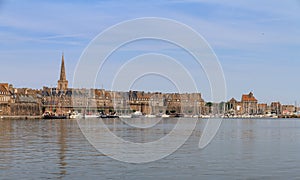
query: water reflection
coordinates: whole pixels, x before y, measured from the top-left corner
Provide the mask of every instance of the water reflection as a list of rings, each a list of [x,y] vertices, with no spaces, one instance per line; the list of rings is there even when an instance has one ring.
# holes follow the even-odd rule
[[[1,153],[0,162],[0,169],[6,170],[4,169],[10,168],[6,165],[10,165],[12,162],[12,154],[11,148],[12,150],[11,138],[10,134],[12,133],[12,125],[10,122],[2,120],[0,120],[0,155]]]
[[[169,133],[173,129],[177,122],[177,119],[163,119],[159,118],[143,119],[134,118],[131,120],[126,120],[128,121],[132,121],[128,124],[120,119],[103,119],[104,123],[107,127],[112,132],[117,136],[124,139],[124,140],[133,142],[137,143],[141,143],[152,142],[157,140],[163,137]],[[90,122],[84,122],[87,121],[83,119],[79,121],[83,124],[91,123],[89,126],[93,124],[92,123],[92,122],[97,124],[98,119],[94,119],[89,121]],[[155,126],[148,126],[151,128],[139,128],[141,123],[142,124],[146,126],[154,124],[155,121]],[[139,124],[138,128],[131,125],[136,123]]]
[[[173,154],[161,160],[151,163],[135,165],[123,163],[110,159],[94,149],[83,136],[75,120],[16,120],[12,121],[0,120],[0,178],[15,179],[52,179],[56,178],[66,179],[170,179],[174,178],[185,179],[221,179],[225,178],[232,179],[260,179],[264,178],[271,179],[293,179],[299,177],[300,145],[300,119],[291,120],[229,119],[224,120],[218,133],[209,146],[202,150],[198,149],[199,138],[207,120],[200,119],[194,132],[186,144]],[[117,120],[105,120],[108,127],[120,137],[139,142],[153,141],[169,133],[176,123],[175,119],[168,119],[160,122],[150,129],[142,129],[133,128]]]
[[[236,129],[240,130],[241,135],[239,136],[241,140],[242,144],[241,150],[242,154],[242,156],[241,157],[245,159],[250,159],[250,161],[253,157],[253,153],[255,147],[254,142],[255,144],[255,138],[253,130],[255,125],[255,121],[252,119],[246,119],[242,121],[241,126]]]
[[[66,136],[67,130],[65,128],[65,122],[62,120],[60,120],[59,125],[59,131],[60,135],[58,137],[58,144],[60,147],[59,155],[60,163],[59,161],[60,167],[60,178],[62,178],[67,172],[65,167],[67,166],[65,159],[66,158],[65,153],[67,149],[66,140]]]

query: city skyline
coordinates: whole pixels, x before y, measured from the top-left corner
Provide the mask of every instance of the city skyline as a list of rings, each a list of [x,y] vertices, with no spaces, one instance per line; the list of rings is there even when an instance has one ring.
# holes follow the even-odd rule
[[[43,86],[55,86],[59,72],[61,52],[64,51],[65,57],[67,78],[71,88],[74,70],[83,50],[96,35],[113,25],[129,19],[150,16],[170,18],[192,27],[206,39],[218,57],[223,69],[227,85],[227,101],[232,97],[239,99],[240,95],[253,91],[258,99],[262,102],[280,101],[286,104],[293,104],[300,101],[298,91],[300,87],[296,84],[298,73],[297,68],[300,64],[298,50],[300,39],[299,26],[299,2],[295,1],[285,2],[275,1],[257,2],[259,1],[243,2],[228,1],[230,2],[208,1],[196,1],[139,2],[133,1],[125,5],[114,1],[94,2],[84,3],[77,1],[52,2],[48,1],[42,3],[36,1],[26,2],[4,2],[0,4],[1,40],[0,50],[1,66],[1,81],[10,83],[17,87],[41,88]],[[150,51],[160,51],[174,55],[174,48],[170,44],[153,42],[140,42],[136,45],[125,46],[120,53],[115,55],[113,63],[122,64],[121,56],[130,57]],[[199,72],[199,91],[205,99],[209,99],[209,90],[204,74]],[[193,65],[185,57],[180,55],[189,70],[193,73],[198,73],[199,69],[193,69]],[[101,78],[97,84],[97,88],[109,89],[109,83]],[[155,85],[154,89],[165,91],[174,88],[162,85],[166,82],[160,79],[163,83]],[[137,82],[136,89],[154,91],[141,82]],[[112,70],[113,65],[107,65],[107,71]],[[155,77],[149,77],[146,81],[152,82]],[[150,8],[142,8],[146,6]]]

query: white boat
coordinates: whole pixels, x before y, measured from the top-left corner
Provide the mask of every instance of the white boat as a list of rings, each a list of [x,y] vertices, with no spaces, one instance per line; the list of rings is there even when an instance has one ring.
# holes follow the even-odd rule
[[[147,118],[155,118],[157,116],[152,114],[148,114],[144,116]]]
[[[186,115],[185,113],[184,117],[187,118],[192,118],[194,116],[190,115]]]
[[[129,115],[119,115],[119,118],[131,118],[133,116]]]
[[[202,118],[211,118],[213,116],[207,115],[202,115]]]
[[[160,117],[165,118],[169,118],[170,116],[171,115],[164,114]]]
[[[143,116],[142,112],[141,111],[137,111],[135,112],[130,116],[133,118],[138,118]]]
[[[86,114],[82,117],[85,118],[98,118],[100,116],[96,114]]]
[[[82,114],[77,112],[78,111],[73,111],[70,116],[70,119],[78,119],[82,118]]]

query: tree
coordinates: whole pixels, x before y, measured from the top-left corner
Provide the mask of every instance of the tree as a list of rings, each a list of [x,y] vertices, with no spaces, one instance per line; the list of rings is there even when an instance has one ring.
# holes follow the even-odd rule
[[[214,105],[213,104],[212,102],[208,102],[204,105],[208,107],[209,107],[209,113],[212,113],[212,108],[210,108]]]

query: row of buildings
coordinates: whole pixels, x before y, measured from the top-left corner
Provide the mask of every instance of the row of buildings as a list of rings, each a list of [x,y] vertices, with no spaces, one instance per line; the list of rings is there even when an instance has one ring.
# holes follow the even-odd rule
[[[7,83],[0,83],[0,116],[37,116],[41,115],[46,111],[55,112],[59,114],[66,114],[75,111],[88,114],[102,112],[106,114],[112,113],[125,114],[129,114],[135,111],[140,111],[144,114],[173,114],[196,115],[206,115],[219,114],[229,116],[258,115],[292,115],[299,110],[293,105],[283,105],[279,102],[273,102],[269,105],[264,103],[258,103],[252,92],[242,95],[240,102],[233,98],[226,102],[217,103],[205,102],[199,93],[186,93],[182,94],[176,93],[147,92],[139,91],[120,92],[112,91],[108,91],[104,89],[77,89],[69,88],[65,70],[64,55],[62,57],[60,76],[56,87],[44,87],[41,89],[15,88]]]
[[[225,113],[226,113],[233,116],[236,115],[264,115],[283,116],[288,116],[297,115],[299,108],[295,105],[284,105],[279,102],[272,102],[272,103],[268,105],[267,103],[258,103],[258,101],[254,96],[252,92],[248,93],[250,94],[243,94],[241,98],[241,101],[237,101],[237,100],[233,98],[227,102],[227,108]]]

